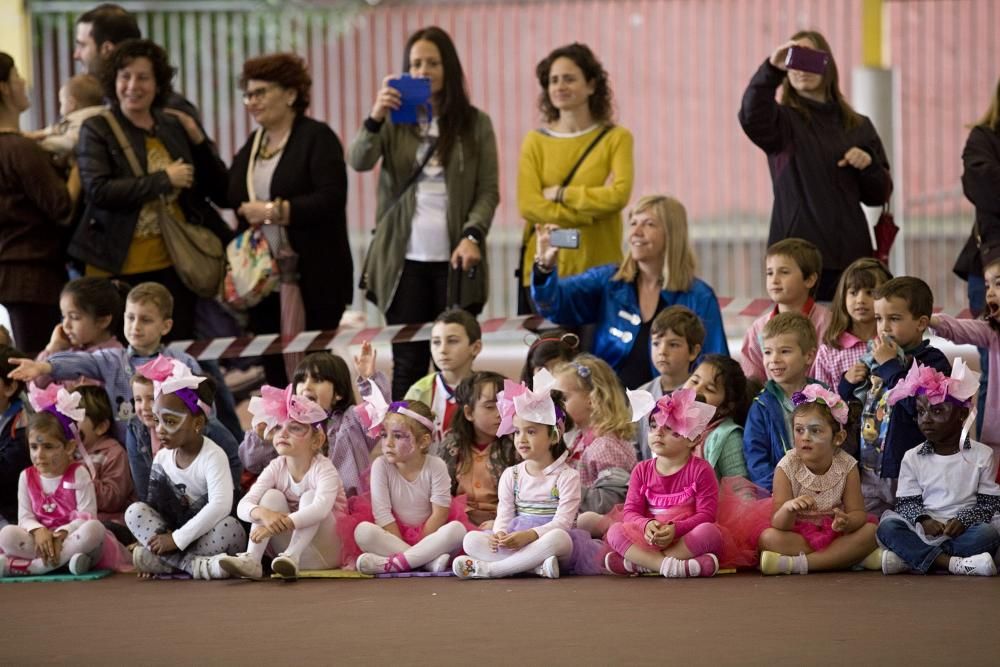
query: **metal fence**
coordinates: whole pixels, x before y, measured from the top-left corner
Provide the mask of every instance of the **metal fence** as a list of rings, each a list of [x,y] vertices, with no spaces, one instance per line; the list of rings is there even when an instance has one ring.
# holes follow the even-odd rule
[[[587,42],[604,61],[616,96],[617,120],[636,137],[634,197],[655,192],[672,193],[686,204],[702,275],[722,296],[764,296],[762,260],[772,193],[764,155],[745,138],[735,117],[746,82],[772,49],[800,27],[816,27],[828,36],[842,73],[842,85],[850,99],[850,71],[860,62],[861,0],[562,0],[509,2],[395,3],[371,9],[359,2],[276,4],[272,3],[209,1],[202,2],[124,2],[137,15],[144,33],[166,46],[179,72],[176,86],[199,106],[225,158],[232,156],[252,130],[235,86],[244,59],[274,50],[295,50],[309,61],[315,85],[311,115],[329,123],[346,144],[361,126],[383,76],[399,71],[405,37],[418,27],[436,23],[451,32],[462,59],[474,103],[493,116],[501,157],[501,200],[488,246],[493,270],[488,317],[514,312],[514,271],[521,222],[516,208],[516,173],[520,143],[527,132],[539,124],[534,66],[553,47],[573,41]],[[949,270],[971,226],[971,209],[960,193],[961,151],[969,123],[983,113],[1000,71],[996,34],[1000,31],[1000,10],[994,0],[939,0],[888,4],[893,67],[899,80],[893,172],[896,182],[895,213],[904,230],[901,240],[906,268],[929,281],[940,305],[953,310],[964,304],[964,286]],[[73,20],[92,2],[29,2],[35,40],[33,124],[40,125],[55,120],[57,86],[72,74]],[[356,266],[360,262],[374,215],[375,175],[350,173],[349,217]]]

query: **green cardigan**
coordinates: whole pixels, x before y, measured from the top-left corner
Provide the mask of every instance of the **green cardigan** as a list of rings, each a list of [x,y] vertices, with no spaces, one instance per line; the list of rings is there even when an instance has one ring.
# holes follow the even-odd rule
[[[743,428],[729,418],[725,418],[709,435],[703,447],[703,458],[712,465],[719,479],[729,476],[747,477],[748,473],[743,453]]]
[[[395,125],[388,118],[375,133],[363,126],[349,148],[347,163],[357,171],[371,170],[382,160],[378,183],[376,226],[363,266],[362,280],[367,290],[367,296],[384,313],[392,303],[403,269],[407,244],[416,207],[416,188],[411,186],[392,210],[386,210],[396,194],[417,167],[416,155],[421,141],[413,126]],[[478,231],[483,261],[471,278],[463,271],[459,294],[455,294],[455,282],[450,276],[447,303],[468,306],[485,304],[488,294],[488,276],[486,239],[499,198],[497,144],[491,121],[487,114],[478,110],[472,139],[462,138],[454,145],[445,168],[445,180],[448,199],[447,222],[452,250],[473,229]]]

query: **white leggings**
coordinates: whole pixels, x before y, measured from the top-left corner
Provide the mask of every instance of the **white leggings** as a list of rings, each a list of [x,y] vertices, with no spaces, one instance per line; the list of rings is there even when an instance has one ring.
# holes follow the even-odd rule
[[[309,526],[298,527],[293,530],[256,542],[248,541],[247,552],[259,561],[269,545],[275,553],[285,553],[295,557],[301,569],[310,570],[333,569],[341,566],[341,544],[336,529],[336,517],[331,513],[320,522]],[[283,493],[273,488],[264,493],[258,504],[267,509],[285,514],[289,514],[289,505]],[[311,505],[315,495],[313,491],[308,491],[300,497],[300,507]],[[261,524],[253,523],[253,528]]]
[[[241,524],[232,516],[227,516],[217,523],[214,527],[194,541],[183,551],[176,551],[158,556],[162,562],[174,568],[193,574],[192,561],[197,556],[211,556],[224,553],[235,554],[246,542],[246,533]],[[154,535],[171,532],[171,528],[154,508],[143,502],[135,502],[128,507],[125,513],[125,522],[132,533],[143,546],[147,546]]]
[[[355,540],[362,551],[376,554],[385,557],[402,554],[413,570],[419,568],[444,554],[450,554],[461,548],[466,529],[459,521],[453,521],[444,525],[431,534],[424,537],[416,544],[411,546],[401,539],[371,522],[360,522],[355,529]]]
[[[67,535],[63,542],[58,561],[54,564],[48,563],[39,557],[34,536],[26,530],[16,525],[8,525],[0,529],[0,548],[7,556],[32,560],[27,570],[31,574],[43,574],[66,565],[74,554],[83,553],[90,555],[95,563],[99,559],[105,535],[104,526],[97,520],[87,520]]]
[[[573,545],[572,540],[567,532],[561,529],[555,529],[545,533],[535,541],[518,550],[501,549],[492,552],[489,543],[491,532],[485,531],[468,532],[463,541],[464,551],[471,557],[488,563],[487,571],[491,577],[505,577],[524,572],[529,572],[541,565],[548,557],[555,556],[561,561],[565,561],[572,553]]]

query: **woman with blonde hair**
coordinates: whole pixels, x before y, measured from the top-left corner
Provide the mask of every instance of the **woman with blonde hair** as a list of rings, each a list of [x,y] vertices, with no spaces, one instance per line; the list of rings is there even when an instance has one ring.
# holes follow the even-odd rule
[[[729,354],[728,346],[718,301],[712,288],[696,276],[696,261],[688,239],[686,210],[677,199],[663,195],[641,197],[630,214],[627,235],[628,253],[620,265],[610,264],[589,269],[582,274],[560,279],[556,266],[559,249],[551,245],[550,236],[554,226],[536,226],[536,254],[532,273],[531,296],[541,315],[563,326],[573,327],[596,323],[592,353],[608,362],[627,388],[637,388],[657,374],[650,359],[651,323],[657,313],[666,307],[677,304],[687,306],[701,318],[707,333],[702,353]]]

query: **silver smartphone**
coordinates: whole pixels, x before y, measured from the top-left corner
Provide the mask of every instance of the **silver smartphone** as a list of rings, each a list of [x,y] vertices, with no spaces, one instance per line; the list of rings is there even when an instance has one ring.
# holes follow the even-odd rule
[[[576,229],[555,229],[550,234],[550,245],[554,247],[569,249],[578,249],[580,244],[580,232]]]

